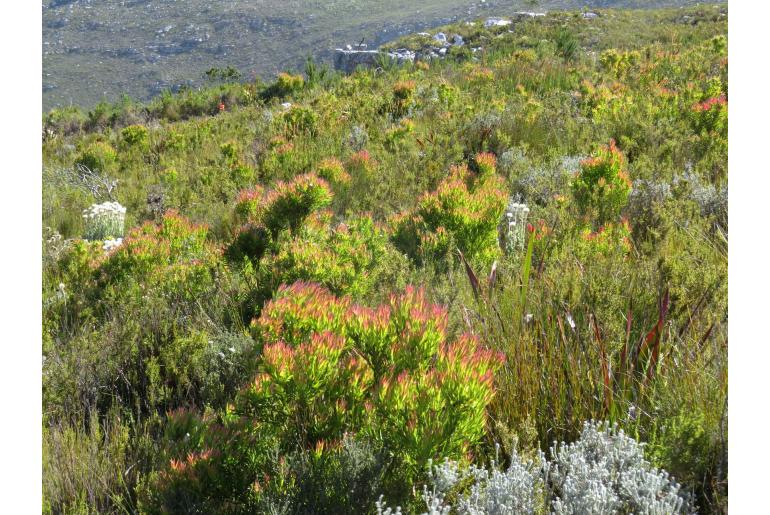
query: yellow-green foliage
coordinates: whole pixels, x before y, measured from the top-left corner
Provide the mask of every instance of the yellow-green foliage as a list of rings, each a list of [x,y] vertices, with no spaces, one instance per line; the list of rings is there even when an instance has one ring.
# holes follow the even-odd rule
[[[76,163],[84,166],[92,170],[106,171],[112,168],[115,163],[117,158],[117,154],[115,150],[109,143],[101,141],[96,141],[85,148],[77,159]]]
[[[281,289],[252,324],[252,331],[262,352],[254,379],[237,395],[222,422],[209,421],[202,437],[183,459],[173,458],[166,469],[156,477],[154,510],[170,509],[169,501],[184,494],[204,506],[213,502],[244,503],[281,488],[282,478],[274,476],[276,463],[256,454],[266,441],[273,441],[281,453],[296,448],[312,449],[319,459],[324,453],[334,453],[345,433],[360,434],[380,442],[410,475],[422,469],[429,460],[444,456],[461,457],[475,446],[482,437],[486,419],[485,407],[493,398],[493,373],[502,364],[499,357],[482,347],[476,338],[467,334],[453,340],[446,334],[447,311],[427,302],[423,291],[410,288],[375,309],[352,304],[349,298],[338,298],[314,284],[298,283]],[[220,487],[226,473],[234,473],[227,494]],[[172,421],[172,425],[198,425],[182,413],[185,420]],[[252,457],[241,454],[243,444],[251,448]],[[253,489],[253,476],[258,478],[259,489]],[[248,443],[256,439],[263,443],[255,447]]]
[[[64,428],[90,428],[91,415],[120,414],[132,446],[142,439],[156,458],[138,458],[124,485],[107,472],[100,492],[80,470],[52,466],[46,493],[50,511],[97,509],[132,512],[366,512],[381,493],[416,513],[426,459],[453,456],[485,463],[494,457],[494,443],[518,441],[530,455],[557,439],[575,438],[586,419],[610,419],[653,447],[656,464],[677,474],[705,513],[726,507],[725,422],[727,333],[727,145],[728,121],[727,7],[710,4],[670,10],[600,10],[596,19],[557,11],[507,27],[456,24],[439,30],[462,36],[467,45],[429,63],[362,69],[346,77],[308,64],[306,75],[283,73],[272,84],[232,82],[160,95],[144,106],[129,101],[56,111],[44,116],[43,249],[43,402],[46,426],[98,472],[127,463],[90,429],[74,438]],[[107,199],[98,182],[118,181],[111,198],[127,208],[125,240],[113,250],[75,239],[83,233],[82,210]],[[509,202],[529,206],[526,248],[503,255],[497,239],[501,216]],[[391,44],[426,51],[431,38],[411,37]],[[487,355],[486,347],[507,355],[505,363]],[[79,174],[78,163],[97,174]],[[403,292],[409,282],[423,288]]]
[[[627,201],[631,188],[631,182],[625,167],[625,159],[612,139],[609,145],[598,150],[596,156],[585,160],[580,163],[580,169],[572,183],[572,192],[578,207],[582,214],[590,221],[600,224],[616,220]]]
[[[477,176],[469,172],[465,166],[452,168],[450,177],[441,182],[437,190],[423,195],[418,201],[415,209],[398,215],[392,221],[394,241],[399,248],[415,259],[425,262],[439,258],[454,250],[454,245],[471,258],[489,264],[500,251],[497,241],[497,226],[506,204],[507,198],[502,180],[494,175],[494,160],[485,155],[477,159],[480,163],[481,175]]]
[[[300,75],[293,75],[285,72],[279,74],[275,84],[276,92],[281,96],[285,96],[298,91],[304,86],[304,78]]]

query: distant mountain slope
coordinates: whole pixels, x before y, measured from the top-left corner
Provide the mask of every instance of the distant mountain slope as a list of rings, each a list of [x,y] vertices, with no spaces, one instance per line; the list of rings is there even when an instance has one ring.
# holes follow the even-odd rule
[[[235,66],[247,76],[269,77],[279,70],[298,68],[308,55],[329,62],[333,47],[363,40],[371,45],[379,45],[401,35],[464,18],[503,14],[520,9],[546,10],[559,8],[646,7],[686,5],[696,2],[688,0],[609,0],[589,1],[567,0],[538,1],[492,0],[422,0],[417,8],[410,0],[330,0],[319,2],[296,0],[166,0],[47,0],[43,7],[43,110],[70,104],[90,106],[103,99],[115,100],[122,93],[145,100],[166,88],[198,83],[204,71],[212,67]]]

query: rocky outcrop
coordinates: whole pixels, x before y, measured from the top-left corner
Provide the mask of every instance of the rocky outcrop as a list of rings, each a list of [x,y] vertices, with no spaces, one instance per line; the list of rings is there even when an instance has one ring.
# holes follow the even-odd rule
[[[383,60],[390,61],[396,64],[403,64],[407,62],[414,62],[416,57],[416,53],[408,49],[401,48],[390,52],[385,52],[378,50],[367,50],[365,45],[359,45],[354,48],[349,45],[344,49],[336,48],[334,56],[334,68],[345,73],[350,74],[359,66],[366,67],[375,67],[381,64]]]
[[[425,38],[430,38],[429,43],[422,42],[423,47],[416,51],[404,48],[389,51],[379,50],[368,50],[366,44],[361,44],[353,46],[348,45],[344,48],[336,48],[334,55],[334,68],[347,74],[354,72],[359,66],[368,68],[380,66],[385,63],[401,64],[418,61],[427,61],[445,58],[452,47],[462,47],[467,44],[461,35],[441,32],[433,34],[426,32],[421,32],[416,34]],[[492,17],[485,20],[483,24],[485,28],[509,26],[517,21],[545,16],[545,13],[531,12],[517,12],[512,15],[512,19]],[[475,47],[470,49],[472,53],[476,53],[481,47]],[[473,26],[476,22],[466,22],[466,25]]]
[[[377,50],[342,49],[338,48],[334,54],[334,68],[345,73],[352,73],[359,66],[368,67],[372,67],[376,65],[381,52]]]

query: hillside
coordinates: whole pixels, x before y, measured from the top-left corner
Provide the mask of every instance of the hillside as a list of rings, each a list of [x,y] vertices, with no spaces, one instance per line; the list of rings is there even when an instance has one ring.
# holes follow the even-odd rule
[[[104,99],[115,102],[123,93],[144,101],[168,88],[201,84],[203,73],[213,66],[235,66],[248,78],[258,76],[266,80],[283,70],[300,69],[307,55],[328,63],[334,48],[363,40],[374,46],[407,34],[455,20],[510,12],[516,8],[540,9],[622,6],[684,5],[691,2],[681,0],[580,2],[569,0],[538,2],[503,0],[472,2],[465,0],[426,0],[416,4],[403,0],[376,1],[372,0],[309,2],[294,0],[240,2],[229,0],[144,1],[140,0],[46,0],[43,5],[43,110],[70,105],[89,107]]]
[[[439,31],[457,41],[435,56],[400,66],[388,61],[344,75],[313,65],[266,80],[234,80],[224,72],[205,86],[137,101],[53,110],[43,116],[43,509],[44,513],[385,513],[461,512],[566,513],[726,513],[728,503],[727,400],[728,96],[727,5],[703,5],[679,9],[564,11],[485,24],[486,17],[444,25],[387,44],[430,54]]]

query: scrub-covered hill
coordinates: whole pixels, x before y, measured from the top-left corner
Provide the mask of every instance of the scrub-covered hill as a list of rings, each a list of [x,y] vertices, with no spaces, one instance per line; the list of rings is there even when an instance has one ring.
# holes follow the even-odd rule
[[[464,41],[435,57],[399,66],[388,60],[346,76],[309,64],[302,73],[283,73],[268,81],[237,81],[220,67],[212,84],[138,103],[129,100],[84,111],[72,107],[45,114],[43,141],[43,315],[44,511],[182,513],[375,513],[400,505],[405,512],[495,512],[725,512],[727,505],[727,6],[635,11],[599,9],[594,18],[572,10],[485,27],[484,19],[445,26],[392,43],[428,54],[437,31]]]
[[[42,7],[43,25],[43,110],[75,104],[89,108],[101,100],[116,101],[123,93],[145,101],[166,89],[203,83],[204,72],[213,66],[238,68],[245,77],[267,78],[279,71],[300,68],[307,56],[330,63],[333,48],[365,41],[372,47],[407,34],[460,19],[499,15],[519,9],[542,10],[561,8],[579,9],[586,5],[599,7],[622,6],[686,5],[693,2],[682,0],[580,2],[567,0],[537,2],[504,0],[471,1],[463,0],[423,0],[417,3],[404,0],[339,0],[316,2],[293,0],[267,0],[251,1],[217,0],[151,1],[145,0],[45,0]]]

